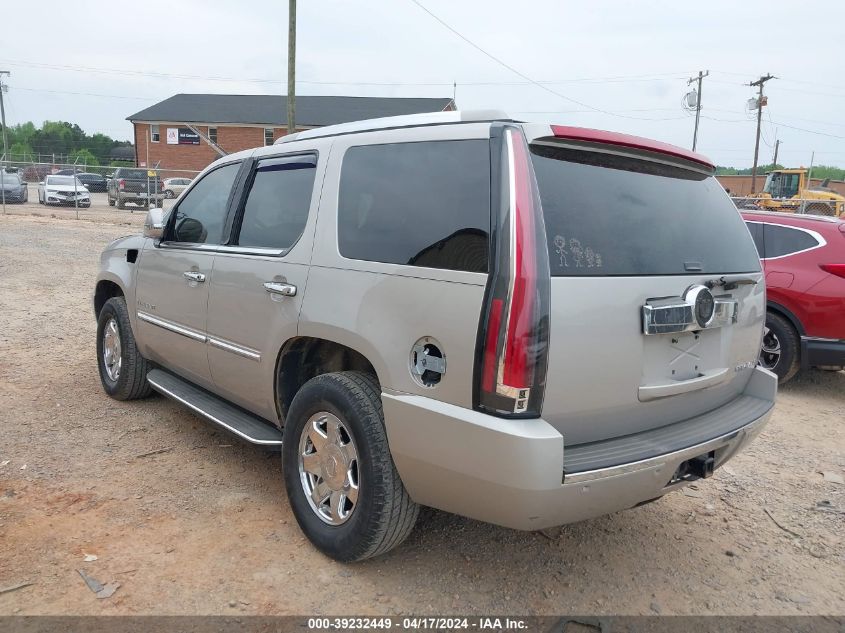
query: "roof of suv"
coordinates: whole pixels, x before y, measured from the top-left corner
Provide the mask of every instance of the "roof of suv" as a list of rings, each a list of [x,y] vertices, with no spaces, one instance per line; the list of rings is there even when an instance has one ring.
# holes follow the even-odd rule
[[[501,110],[456,110],[452,111],[426,113],[370,119],[322,127],[282,136],[275,141],[274,145],[309,139],[382,130],[461,123],[503,121],[520,122]],[[700,164],[713,170],[714,166],[711,160],[702,155],[671,144],[636,136],[594,129],[549,124],[554,136],[579,141],[601,144],[614,145],[667,155]]]

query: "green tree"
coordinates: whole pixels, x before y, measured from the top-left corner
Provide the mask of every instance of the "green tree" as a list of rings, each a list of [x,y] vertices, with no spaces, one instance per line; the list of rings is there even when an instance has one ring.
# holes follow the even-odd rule
[[[23,161],[30,160],[33,153],[33,149],[27,142],[17,141],[10,146],[9,149],[10,159],[14,161]]]
[[[92,152],[87,149],[83,148],[70,154],[68,158],[70,163],[79,165],[96,166],[100,166],[99,162]]]

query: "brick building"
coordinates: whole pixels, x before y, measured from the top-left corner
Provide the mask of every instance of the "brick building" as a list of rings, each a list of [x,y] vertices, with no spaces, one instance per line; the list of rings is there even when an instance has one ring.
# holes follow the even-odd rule
[[[202,137],[207,137],[227,153],[272,144],[274,140],[287,133],[287,97],[272,95],[178,94],[127,117],[134,127],[135,157],[137,166],[156,166],[165,170],[201,170],[220,156]],[[449,98],[400,98],[321,96],[296,96],[296,131],[364,119],[426,112],[455,110],[455,102]]]

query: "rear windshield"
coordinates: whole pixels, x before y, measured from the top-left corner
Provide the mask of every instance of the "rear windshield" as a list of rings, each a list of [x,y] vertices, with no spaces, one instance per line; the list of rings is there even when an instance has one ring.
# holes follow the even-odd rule
[[[65,185],[72,186],[76,183],[78,186],[80,183],[80,181],[72,176],[47,176],[47,184],[56,185]]]
[[[154,176],[148,176],[148,170],[144,169],[125,169],[120,171],[120,177],[126,179],[139,179],[137,180],[145,179],[149,177],[151,178]]]
[[[535,145],[531,149],[545,220],[552,276],[603,276],[668,275],[755,272],[760,270],[760,263],[752,240],[739,214],[715,178],[689,170],[638,159],[569,148]]]

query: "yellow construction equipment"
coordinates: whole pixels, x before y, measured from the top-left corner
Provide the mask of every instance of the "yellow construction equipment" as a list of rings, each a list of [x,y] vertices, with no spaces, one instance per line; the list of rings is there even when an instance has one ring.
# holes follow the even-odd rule
[[[768,173],[762,192],[750,194],[748,202],[759,208],[775,211],[831,216],[845,216],[845,196],[826,187],[828,180],[815,187],[809,186],[806,169],[780,169]]]

